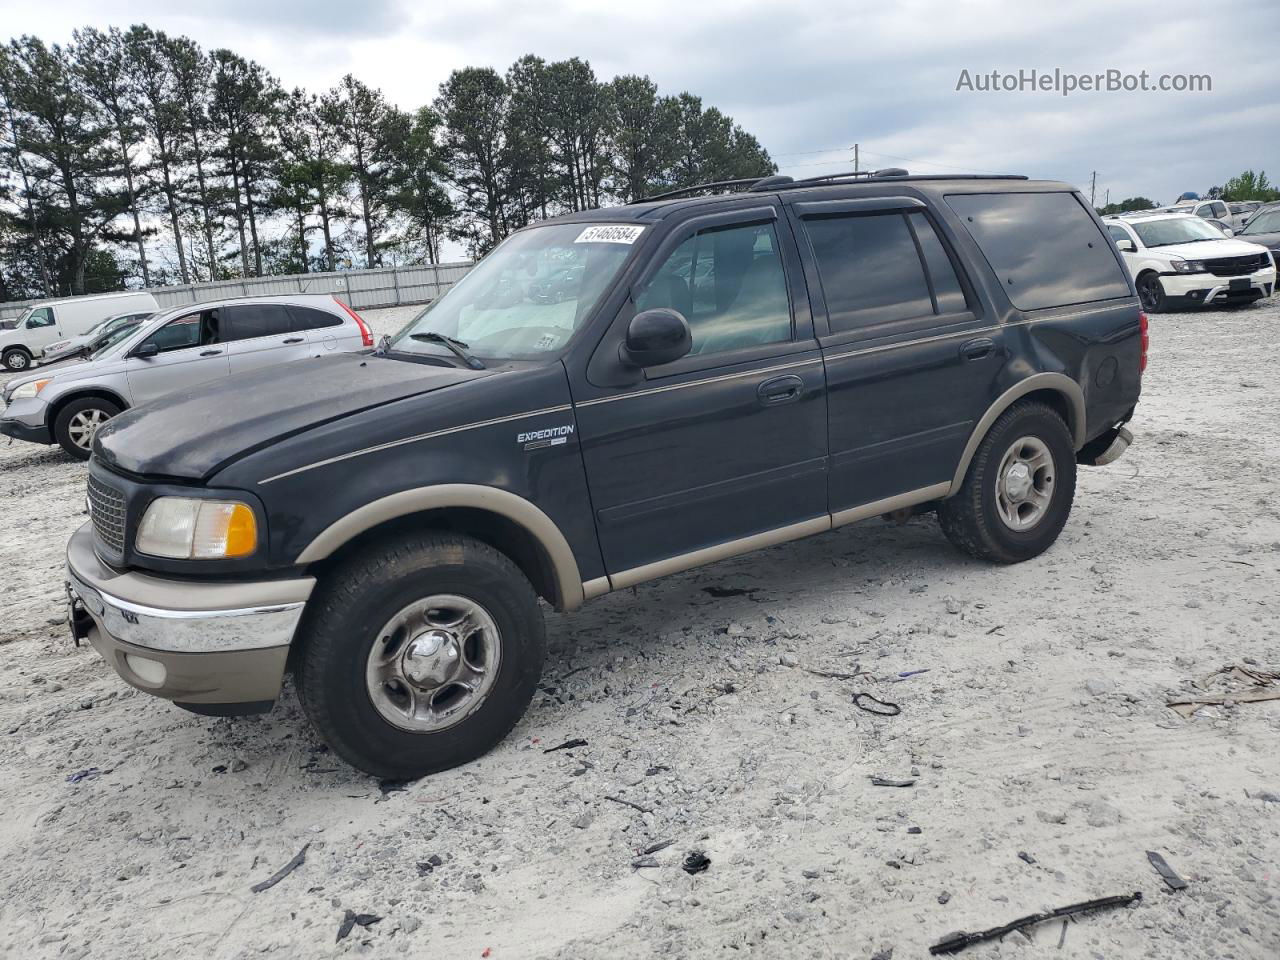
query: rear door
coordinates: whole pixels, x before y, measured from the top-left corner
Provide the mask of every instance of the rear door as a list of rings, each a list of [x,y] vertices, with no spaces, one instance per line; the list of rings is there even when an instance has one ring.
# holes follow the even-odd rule
[[[224,308],[224,337],[228,344],[228,354],[231,374],[305,358],[311,354],[310,345],[306,330],[296,330],[293,317],[286,305],[270,303],[232,305]]]
[[[795,202],[790,208],[802,243],[807,246],[806,264],[827,377],[830,448],[829,505],[836,523],[860,517],[873,504],[872,513],[893,508],[892,498],[936,487],[936,495],[944,493],[970,433],[988,404],[1004,353],[1001,332],[991,319],[981,315],[973,288],[933,212],[913,196]]]
[[[126,361],[126,374],[133,403],[140,404],[180,389],[227,376],[229,371],[226,345],[221,342],[219,326],[221,309],[215,308],[183,315],[166,323],[134,348],[132,354],[145,344],[154,343],[161,352],[151,357],[130,356]]]

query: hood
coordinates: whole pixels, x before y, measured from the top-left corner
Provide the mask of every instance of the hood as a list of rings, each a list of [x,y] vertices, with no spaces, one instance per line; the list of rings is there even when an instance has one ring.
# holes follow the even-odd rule
[[[94,456],[104,463],[133,474],[197,480],[205,478],[231,461],[277,441],[320,425],[368,409],[456,384],[488,376],[489,372],[395,360],[365,354],[343,353],[250,371],[164,397],[121,414],[102,427],[95,437]]]
[[[1238,239],[1242,241],[1265,246],[1274,251],[1280,248],[1280,232],[1272,232],[1238,236]]]
[[[1170,245],[1151,248],[1151,252],[1162,255],[1169,255],[1191,260],[1200,260],[1226,258],[1256,255],[1264,252],[1265,248],[1256,243],[1225,237],[1223,239]]]

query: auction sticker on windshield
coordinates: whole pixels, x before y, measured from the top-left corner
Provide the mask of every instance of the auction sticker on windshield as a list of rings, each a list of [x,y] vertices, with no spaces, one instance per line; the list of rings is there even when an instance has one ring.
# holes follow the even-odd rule
[[[591,226],[584,229],[574,242],[579,243],[617,243],[629,245],[634,243],[644,230],[644,226],[611,225]]]

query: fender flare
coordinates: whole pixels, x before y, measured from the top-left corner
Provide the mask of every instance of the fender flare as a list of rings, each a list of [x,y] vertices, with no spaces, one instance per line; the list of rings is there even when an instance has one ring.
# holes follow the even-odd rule
[[[401,491],[366,504],[329,525],[306,546],[295,562],[301,565],[324,559],[360,534],[390,520],[430,510],[461,508],[483,510],[506,518],[525,530],[542,548],[550,562],[564,610],[577,609],[584,601],[584,590],[577,563],[571,548],[557,525],[535,504],[517,495],[498,488],[472,484],[440,484]]]
[[[1079,450],[1086,441],[1086,406],[1083,391],[1077,382],[1061,373],[1039,373],[1026,378],[1004,392],[988,409],[971,433],[953,477],[947,496],[953,496],[959,491],[971,462],[980,444],[997,418],[1015,402],[1032,392],[1050,390],[1063,395],[1068,402],[1071,413],[1068,424],[1073,437],[1074,449]]]

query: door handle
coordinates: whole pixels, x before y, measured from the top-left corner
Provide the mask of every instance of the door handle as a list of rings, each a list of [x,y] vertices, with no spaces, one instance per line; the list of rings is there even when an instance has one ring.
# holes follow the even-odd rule
[[[219,355],[223,352],[219,349],[217,350],[210,350],[202,351],[198,356],[205,357],[209,357]]]
[[[304,342],[304,338],[300,337],[294,337],[282,340],[283,344],[295,344]]]
[[[797,375],[784,375],[767,380],[761,383],[757,390],[757,396],[760,403],[766,406],[778,405],[796,400],[800,397],[804,387],[804,381]]]
[[[965,342],[960,349],[961,358],[968,360],[978,360],[986,357],[991,354],[995,346],[994,342],[986,337]]]

